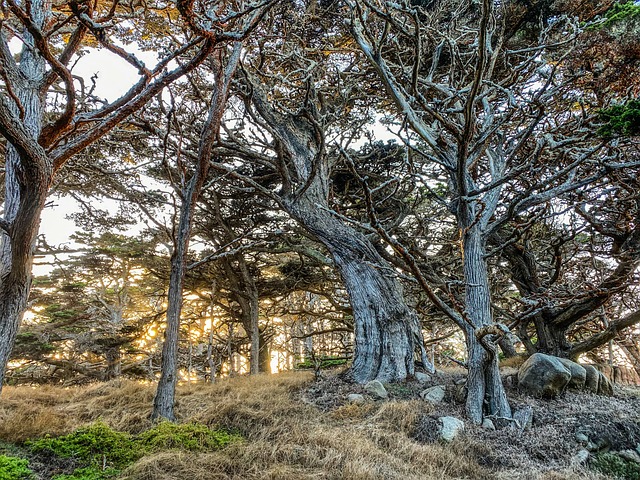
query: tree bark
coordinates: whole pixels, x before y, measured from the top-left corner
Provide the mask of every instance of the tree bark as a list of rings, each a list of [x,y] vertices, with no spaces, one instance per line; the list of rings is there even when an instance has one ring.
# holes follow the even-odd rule
[[[6,153],[5,175],[4,223],[10,226],[9,231],[3,232],[0,248],[0,393],[3,385],[5,371],[27,303],[32,277],[31,273],[35,241],[39,232],[40,220],[53,174],[52,164],[44,153],[37,157],[31,156],[25,151],[8,142]],[[45,60],[37,53],[32,36],[26,30],[23,34],[24,46],[22,50],[19,68],[21,79],[13,87],[22,107],[22,125],[35,144],[42,128],[44,111],[43,96],[40,91],[45,75]],[[50,12],[43,0],[34,0],[31,4],[32,17],[36,26],[42,28]],[[16,115],[18,108],[12,104],[11,110]]]
[[[463,268],[465,283],[465,313],[470,326],[465,332],[468,354],[468,369],[466,411],[472,422],[481,424],[485,413],[485,399],[487,403],[487,414],[500,417],[511,418],[511,411],[500,376],[496,344],[491,348],[482,344],[476,334],[480,328],[492,325],[491,300],[489,281],[485,258],[484,240],[480,226],[476,224],[476,216],[472,206],[468,204],[466,212],[459,214],[462,237]]]
[[[355,328],[355,347],[351,373],[355,381],[363,383],[376,379],[383,382],[402,381],[415,373],[416,352],[423,362],[426,358],[419,318],[405,303],[401,287],[392,270],[366,237],[337,219],[328,209],[326,197],[318,195],[314,198],[310,187],[305,196],[285,203],[291,215],[321,242],[330,252],[348,293],[353,311]]]

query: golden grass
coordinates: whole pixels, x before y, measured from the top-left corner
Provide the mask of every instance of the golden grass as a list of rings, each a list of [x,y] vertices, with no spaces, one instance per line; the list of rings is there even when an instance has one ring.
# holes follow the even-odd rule
[[[556,480],[564,479],[593,478],[573,471],[537,473],[523,477],[489,470],[478,463],[488,447],[466,436],[450,444],[420,444],[410,437],[420,418],[433,412],[432,405],[416,400],[345,404],[324,413],[305,399],[302,389],[312,381],[311,374],[292,372],[269,376],[243,377],[222,381],[214,385],[194,385],[179,387],[176,411],[180,421],[194,421],[239,432],[245,440],[217,452],[194,453],[171,451],[146,456],[125,471],[122,478],[129,480],[164,480],[273,479],[284,480],[329,479],[372,480],[402,480],[518,478]],[[149,416],[155,387],[122,379],[107,383],[70,389],[52,388],[5,387],[0,405],[0,440],[16,442],[49,434],[63,434],[99,419],[119,430],[137,433],[151,426]]]

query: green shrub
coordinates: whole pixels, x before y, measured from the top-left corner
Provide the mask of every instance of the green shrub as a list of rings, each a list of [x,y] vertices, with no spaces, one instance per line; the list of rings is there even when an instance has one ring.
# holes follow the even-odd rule
[[[135,441],[143,448],[149,451],[154,451],[170,449],[179,449],[192,451],[215,450],[222,448],[232,442],[239,440],[239,436],[231,434],[225,431],[212,430],[204,425],[195,423],[181,424],[176,424],[166,421],[160,423],[153,428],[140,434]]]
[[[626,480],[640,480],[640,465],[634,462],[629,461],[622,458],[618,455],[611,453],[600,453],[591,462],[591,468],[611,477]]]
[[[24,459],[0,455],[0,479],[5,480],[28,480],[35,479],[35,475],[28,467],[28,461]]]
[[[106,470],[102,470],[95,467],[88,467],[77,469],[71,474],[66,474],[54,476],[51,480],[105,480],[115,478],[120,472],[120,470],[108,468]]]
[[[624,104],[616,105],[610,107],[599,112],[600,120],[604,123],[598,130],[599,135],[606,137],[610,137],[616,135],[628,136],[640,134],[640,100],[630,100]]]
[[[143,453],[137,447],[128,434],[113,430],[103,422],[97,422],[87,427],[78,430],[68,435],[56,438],[47,437],[27,443],[33,453],[50,454],[65,458],[72,458],[89,465],[100,467],[105,464],[110,467],[119,468],[129,465],[141,457]]]

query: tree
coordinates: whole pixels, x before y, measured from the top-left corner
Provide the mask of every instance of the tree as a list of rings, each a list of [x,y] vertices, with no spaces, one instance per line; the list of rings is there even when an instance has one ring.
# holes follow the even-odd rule
[[[411,129],[404,142],[421,157],[423,168],[416,174],[428,178],[436,168],[445,179],[448,192],[442,198],[456,222],[463,283],[462,309],[448,303],[429,285],[411,253],[378,225],[377,230],[409,264],[431,300],[461,328],[465,335],[468,354],[467,415],[478,424],[485,414],[510,418],[511,411],[499,377],[497,343],[509,330],[494,321],[487,259],[509,245],[508,238],[489,247],[489,240],[511,223],[560,196],[582,191],[600,183],[610,168],[621,168],[604,148],[607,142],[593,137],[594,111],[572,109],[579,97],[573,89],[573,80],[561,71],[575,36],[572,24],[556,19],[543,22],[535,43],[516,49],[517,36],[511,39],[504,33],[510,1],[497,4],[487,0],[478,5],[464,2],[444,2],[428,8],[414,8],[406,2],[351,1],[353,35],[394,105],[399,118]],[[377,225],[371,207],[372,225]]]
[[[0,389],[6,366],[25,308],[31,284],[31,270],[34,244],[47,195],[56,175],[67,161],[103,136],[130,115],[141,108],[167,85],[193,69],[206,58],[216,42],[224,39],[223,33],[213,40],[193,36],[181,46],[164,55],[153,69],[149,69],[132,53],[117,45],[111,37],[116,24],[123,14],[116,1],[111,6],[72,1],[66,9],[51,11],[51,3],[39,0],[22,5],[10,0],[1,26],[0,39],[0,63],[2,67],[3,94],[0,98],[0,132],[6,140],[4,215],[0,225],[3,231],[0,253]],[[90,92],[85,91],[81,80],[79,92],[72,72],[74,59],[89,41],[122,58],[138,72],[139,80],[120,98],[110,103],[95,104]],[[8,44],[15,32],[21,33],[14,37],[22,41],[22,49],[16,61]]]
[[[263,36],[269,40],[256,39],[252,44],[252,53],[243,63],[243,74],[238,94],[244,103],[236,107],[243,129],[229,125],[222,152],[226,162],[214,163],[212,167],[244,182],[257,192],[272,199],[328,250],[349,294],[355,325],[355,348],[351,372],[354,379],[363,383],[373,379],[384,381],[400,381],[414,373],[416,353],[427,369],[432,369],[425,352],[421,328],[417,315],[405,302],[401,286],[391,267],[382,257],[368,237],[333,210],[329,202],[332,171],[338,158],[338,145],[349,145],[362,122],[368,122],[368,117],[358,117],[366,108],[354,108],[352,116],[347,115],[353,106],[350,96],[357,95],[356,83],[344,83],[355,61],[347,56],[347,65],[339,65],[345,51],[336,48],[344,37],[334,32],[336,27],[330,20],[338,4],[314,11],[324,23],[314,23],[304,7],[315,8],[314,1],[307,5],[283,7],[283,19],[273,19]],[[268,175],[278,175],[275,188],[264,186],[249,175],[237,172],[233,165],[240,161],[255,171],[266,170]],[[326,55],[336,50],[336,60]],[[287,22],[286,30],[281,22]]]

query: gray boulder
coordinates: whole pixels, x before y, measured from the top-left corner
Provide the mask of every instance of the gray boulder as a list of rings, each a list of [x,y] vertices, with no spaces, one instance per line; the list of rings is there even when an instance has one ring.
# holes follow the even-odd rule
[[[360,404],[365,403],[365,399],[363,395],[354,393],[348,395],[347,399],[349,403],[353,403]]]
[[[518,372],[518,385],[520,389],[534,396],[547,397],[551,398],[560,394],[565,388],[571,379],[571,372],[558,358],[540,353],[535,353],[523,363]]]
[[[577,363],[565,358],[558,358],[563,365],[569,370],[571,374],[571,378],[567,386],[568,388],[579,389],[583,389],[585,385],[587,373],[584,367]]]
[[[440,439],[446,442],[450,442],[460,434],[464,429],[464,422],[457,418],[448,416],[444,416],[439,418],[441,425],[439,433]]]
[[[592,365],[582,365],[586,373],[584,389],[591,393],[597,394],[599,389],[600,372]]]
[[[433,404],[438,404],[442,402],[445,396],[445,387],[442,385],[438,385],[429,388],[421,392],[420,395],[423,400]]]
[[[388,393],[384,386],[380,381],[376,380],[372,380],[365,385],[364,388],[366,392],[376,398],[384,399],[388,398]]]
[[[416,380],[420,382],[420,383],[424,383],[428,382],[431,378],[430,375],[420,372],[415,372],[414,377],[415,375]]]

